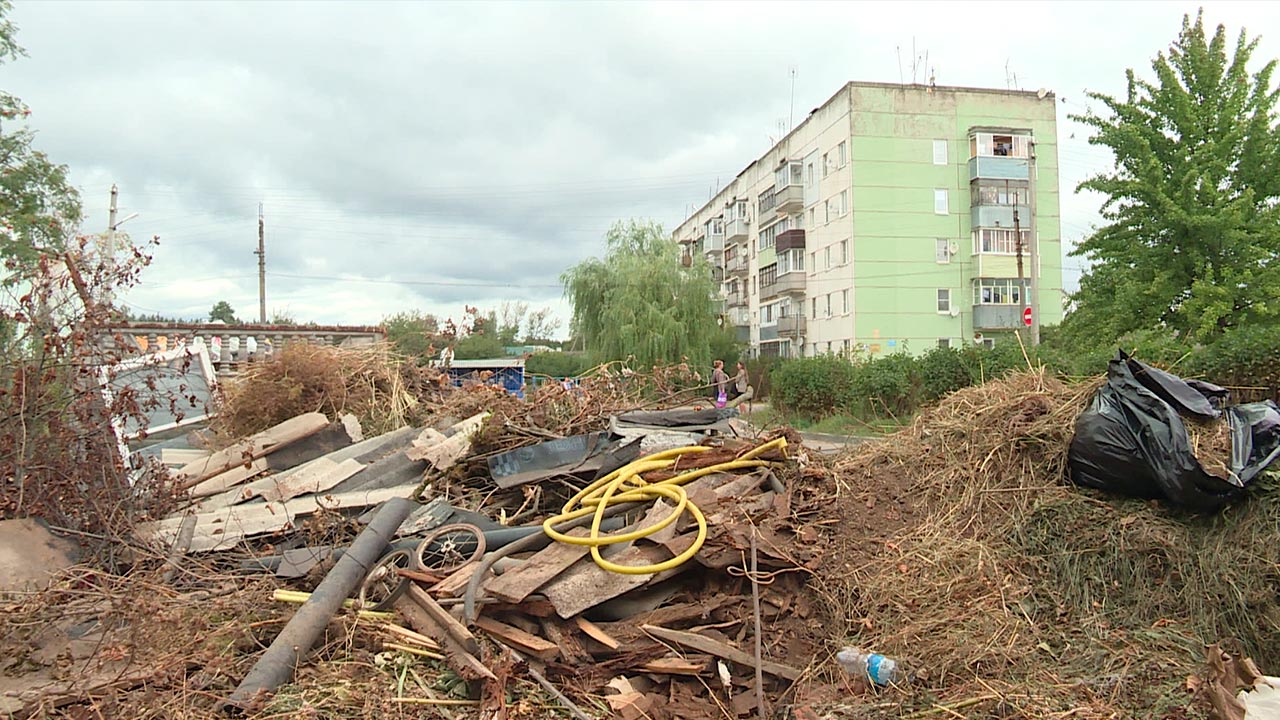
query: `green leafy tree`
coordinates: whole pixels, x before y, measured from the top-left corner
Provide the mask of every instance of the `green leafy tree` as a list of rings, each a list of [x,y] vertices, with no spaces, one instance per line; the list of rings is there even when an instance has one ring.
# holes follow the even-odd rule
[[[1116,159],[1115,169],[1082,182],[1080,187],[1105,194],[1104,216],[1109,223],[1084,240],[1072,254],[1089,258],[1093,267],[1084,275],[1068,325],[1081,336],[1114,338],[1130,330],[1165,328],[1186,339],[1210,339],[1233,326],[1274,319],[1280,309],[1280,128],[1276,121],[1278,92],[1272,88],[1274,59],[1251,73],[1248,67],[1258,42],[1242,30],[1232,48],[1223,25],[1209,38],[1200,13],[1194,20],[1186,16],[1178,39],[1152,62],[1155,79],[1149,82],[1129,70],[1124,98],[1089,93],[1110,112],[1072,117],[1094,128],[1090,143],[1110,148]]]
[[[605,235],[607,253],[604,259],[591,258],[567,270],[561,277],[573,309],[572,330],[582,337],[587,352],[594,362],[632,357],[644,366],[661,361],[675,363],[685,358],[697,365],[710,364],[710,340],[718,330],[713,299],[715,285],[704,259],[697,255],[688,268],[681,263],[679,247],[656,222],[617,222]]]
[[[385,317],[381,326],[386,330],[388,339],[403,356],[422,358],[427,357],[434,346],[438,350],[442,346],[439,340],[441,329],[439,319],[430,313],[415,310],[413,311],[404,311]]]
[[[235,316],[235,312],[231,305],[225,300],[221,300],[214,305],[209,314],[209,321],[220,321],[229,324],[235,324],[239,322]]]
[[[460,360],[501,358],[505,356],[504,344],[498,335],[484,332],[474,332],[458,340],[454,348],[454,358]]]
[[[79,195],[69,183],[67,166],[54,164],[45,154],[33,148],[34,132],[25,123],[31,112],[19,98],[0,90],[0,261],[12,261],[28,267],[35,262],[41,250],[66,250],[66,240],[73,235],[82,217]],[[0,64],[23,57],[26,52],[15,42],[16,27],[8,17],[13,5],[6,0],[0,0]]]

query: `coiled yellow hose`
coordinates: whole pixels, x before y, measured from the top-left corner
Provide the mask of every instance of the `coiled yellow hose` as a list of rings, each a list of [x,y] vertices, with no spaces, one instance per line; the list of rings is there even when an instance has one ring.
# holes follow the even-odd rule
[[[655,483],[648,483],[642,478],[642,473],[671,468],[682,455],[705,452],[713,449],[705,446],[688,446],[660,452],[638,459],[592,483],[574,496],[564,506],[560,514],[544,521],[543,529],[548,536],[559,542],[590,547],[592,558],[599,567],[615,573],[637,575],[652,574],[680,566],[695,556],[705,542],[708,532],[707,520],[698,507],[690,501],[683,485],[700,477],[719,472],[769,466],[772,462],[756,459],[769,450],[786,448],[786,438],[778,438],[761,445],[737,459],[706,467],[693,469]],[[629,566],[610,562],[602,557],[600,548],[607,545],[634,541],[656,533],[675,522],[687,509],[698,525],[696,540],[688,549],[671,559],[651,565]],[[612,535],[600,535],[600,526],[608,506],[624,503],[653,501],[661,498],[673,501],[676,505],[671,513],[655,524],[638,530]],[[572,536],[556,531],[553,526],[594,513],[589,535],[585,537]]]

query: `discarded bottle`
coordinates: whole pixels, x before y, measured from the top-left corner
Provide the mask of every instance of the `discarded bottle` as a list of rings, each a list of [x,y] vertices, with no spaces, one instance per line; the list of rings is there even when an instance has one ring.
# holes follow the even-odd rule
[[[896,661],[879,654],[865,652],[858,648],[846,647],[837,653],[836,658],[838,663],[848,672],[854,675],[866,678],[875,684],[883,686],[898,682],[903,678]]]

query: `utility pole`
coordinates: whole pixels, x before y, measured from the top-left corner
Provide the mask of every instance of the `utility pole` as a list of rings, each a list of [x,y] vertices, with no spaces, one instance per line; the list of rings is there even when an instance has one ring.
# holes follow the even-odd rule
[[[1024,246],[1022,241],[1018,201],[1015,189],[1012,206],[1015,237],[1016,260],[1018,280],[1019,310],[1016,320],[1019,334],[1023,332],[1021,325],[1027,304],[1027,297],[1023,258]],[[1006,200],[1009,200],[1009,183],[1006,179]]]
[[[108,236],[108,246],[113,252],[115,247],[115,236],[117,225],[118,201],[118,187],[114,182],[111,187],[110,194]]]
[[[1037,225],[1036,160],[1036,148],[1034,139],[1030,139],[1028,143],[1029,195],[1028,201],[1029,205],[1031,284],[1030,290],[1031,298],[1030,306],[1032,314],[1031,335],[1032,346],[1038,345],[1040,341],[1040,306],[1039,283],[1039,255]]]
[[[258,256],[259,274],[259,291],[260,323],[265,325],[267,321],[265,293],[265,231],[263,209],[262,202],[259,206],[258,229],[258,249],[254,252]]]

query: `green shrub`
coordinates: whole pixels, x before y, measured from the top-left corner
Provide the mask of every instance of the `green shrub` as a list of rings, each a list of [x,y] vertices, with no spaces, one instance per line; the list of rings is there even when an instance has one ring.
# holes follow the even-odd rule
[[[1227,386],[1267,388],[1266,394],[1273,396],[1280,385],[1280,324],[1231,328],[1212,344],[1194,350],[1179,369],[1184,373],[1202,377],[1211,382]]]
[[[841,412],[850,407],[854,400],[854,366],[846,360],[836,356],[824,356],[784,360],[770,371],[771,399],[773,405],[780,413],[796,415],[817,419]]]
[[[876,417],[885,414],[899,416],[914,412],[918,393],[915,389],[918,383],[917,361],[911,356],[904,353],[896,353],[885,357],[872,360],[855,366],[853,386],[855,394],[863,409],[870,415]]]
[[[922,401],[933,402],[955,391],[971,385],[972,379],[961,351],[949,348],[937,348],[928,352],[917,360]]]

